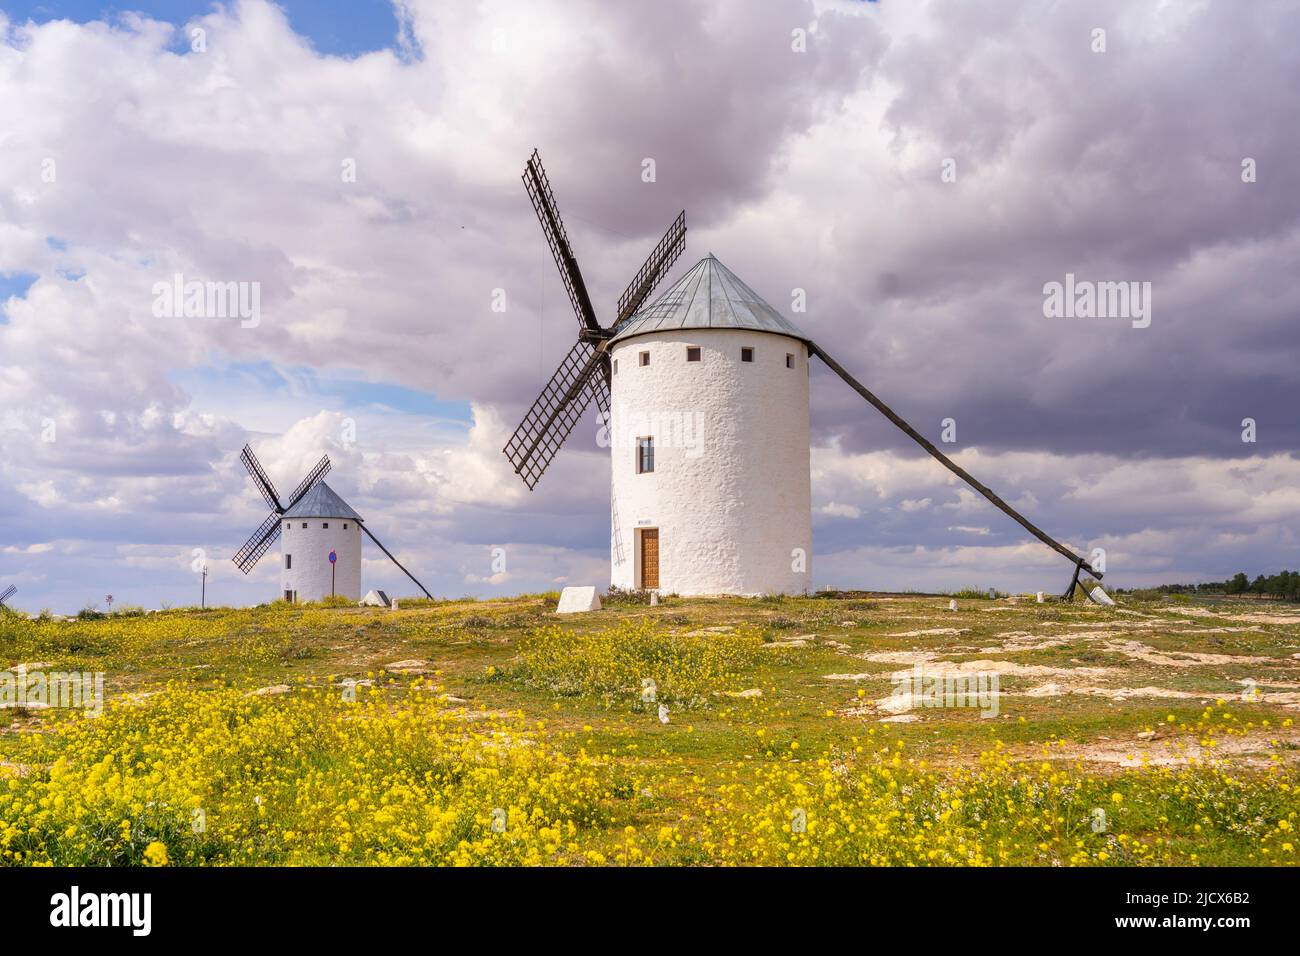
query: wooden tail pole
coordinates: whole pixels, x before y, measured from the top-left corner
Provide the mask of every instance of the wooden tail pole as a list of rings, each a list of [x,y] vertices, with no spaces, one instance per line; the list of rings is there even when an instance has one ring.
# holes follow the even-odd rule
[[[1084,559],[1052,538],[1013,509],[990,489],[975,479],[911,426],[857,380],[816,344],[809,342],[808,346],[811,353],[817,356],[852,388],[901,430],[914,440],[933,457],[978,492],[996,507],[1018,523],[1037,539],[1068,559],[1076,565],[1075,581],[1080,570],[1084,570],[1100,580],[1102,573],[1096,570]]]
[[[393,562],[397,567],[421,589],[428,598],[432,600],[434,598],[423,585],[395,558],[369,530],[363,523],[360,526],[371,539]]]
[[[1076,564],[1071,582],[1062,596],[1063,600],[1068,602],[1073,600],[1075,591],[1077,586],[1082,568],[1082,565]]]

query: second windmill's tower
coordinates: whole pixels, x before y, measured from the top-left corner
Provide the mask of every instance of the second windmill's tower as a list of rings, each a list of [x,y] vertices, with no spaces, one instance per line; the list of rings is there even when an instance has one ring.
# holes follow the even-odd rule
[[[293,602],[318,601],[335,595],[356,602],[361,596],[361,517],[322,480],[283,514],[281,592],[284,599]]]

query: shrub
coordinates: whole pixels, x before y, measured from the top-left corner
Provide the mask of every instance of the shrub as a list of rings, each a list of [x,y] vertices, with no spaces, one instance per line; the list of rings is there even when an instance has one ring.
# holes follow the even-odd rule
[[[624,589],[612,585],[602,599],[602,606],[620,606],[649,605],[651,600],[650,590]]]
[[[774,629],[791,629],[803,626],[804,622],[802,619],[785,615],[776,615],[766,620],[765,624]]]
[[[966,587],[958,591],[951,592],[951,596],[958,599],[973,600],[979,599],[990,600],[990,595],[987,589],[982,590],[974,587]],[[994,590],[993,595],[993,599],[999,599],[1008,596],[1003,592]]]
[[[563,695],[599,695],[610,706],[617,700],[629,701],[638,707],[661,702],[690,707],[702,706],[713,693],[736,689],[739,673],[758,663],[763,641],[758,629],[746,626],[730,632],[701,635],[671,633],[652,620],[624,620],[612,628],[588,634],[577,634],[552,626],[533,630],[521,643],[522,662],[515,676],[525,684]],[[654,681],[654,701],[643,700],[643,681]]]

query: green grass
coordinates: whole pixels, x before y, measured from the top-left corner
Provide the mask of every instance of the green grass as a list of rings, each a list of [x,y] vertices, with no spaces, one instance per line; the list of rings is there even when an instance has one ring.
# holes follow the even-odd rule
[[[1214,618],[1173,614],[1170,602],[1125,602],[1131,615],[1083,604],[1010,603],[979,592],[958,597],[959,611],[948,612],[948,598],[824,596],[772,600],[671,598],[655,608],[628,598],[595,615],[554,616],[552,593],[486,601],[400,600],[401,610],[275,604],[255,609],[191,609],[66,621],[0,618],[0,652],[7,664],[42,663],[53,669],[103,671],[110,700],[155,693],[136,705],[142,716],[182,691],[234,697],[279,683],[331,697],[344,679],[376,682],[365,690],[393,707],[433,686],[447,713],[515,715],[546,749],[594,774],[584,797],[606,822],[554,850],[540,829],[527,848],[531,862],[590,862],[588,850],[614,862],[746,862],[724,840],[765,847],[753,862],[964,862],[1025,863],[1285,863],[1283,821],[1294,817],[1299,738],[1293,725],[1300,672],[1300,623],[1247,625],[1232,616],[1260,612],[1256,605],[1213,603]],[[889,696],[892,674],[911,665],[868,659],[869,655],[919,651],[938,656],[937,669],[974,661],[997,661],[1060,673],[1002,675],[998,717],[982,718],[973,709],[919,709],[903,724],[872,702]],[[1004,828],[953,810],[937,857],[921,846],[922,822],[883,782],[880,760],[928,802],[944,792],[973,788],[985,802],[1009,799],[1019,808]],[[0,775],[38,780],[50,767],[32,746],[39,733],[55,747],[67,715],[31,709],[5,712],[0,724]],[[828,829],[799,840],[786,833],[781,856],[750,823],[775,824],[788,800],[805,800]],[[1080,813],[1120,792],[1124,833],[1145,849],[1097,843]],[[1154,650],[1252,658],[1175,667],[1151,664],[1116,649],[1126,641]],[[248,862],[367,860],[322,844],[300,850],[285,845]],[[341,792],[364,759],[337,766],[328,752],[313,751],[307,764]],[[1153,688],[1194,696],[1111,699],[1084,691]],[[1034,814],[1054,803],[1071,809],[1038,836]],[[897,827],[868,836],[849,830],[854,814]],[[1270,693],[1261,703],[1241,703],[1239,681],[1250,678]],[[428,662],[423,675],[386,674],[384,666],[404,659]],[[372,862],[434,861],[372,846]],[[1198,767],[1165,761],[1181,747],[1199,751]],[[1151,753],[1152,769],[1122,765],[1127,754]],[[650,707],[640,693],[643,679],[654,679],[658,695]],[[267,696],[256,707],[292,709],[285,697]],[[663,827],[680,832],[649,844],[644,834]],[[1058,696],[1028,696],[1050,682],[1065,688]],[[208,845],[213,860],[247,858]],[[1071,775],[1049,785],[1034,782],[1040,773]],[[455,824],[473,831],[482,807]],[[139,850],[138,833],[121,853],[124,861]],[[858,681],[830,680],[831,674],[866,674]],[[958,628],[958,634],[909,634],[939,628]],[[1029,645],[1062,637],[1069,643],[1042,648]],[[286,807],[285,829],[303,828]],[[1075,675],[1080,667],[1103,669],[1097,676]],[[658,703],[668,706],[668,724],[659,721]],[[232,819],[232,835],[251,824]]]

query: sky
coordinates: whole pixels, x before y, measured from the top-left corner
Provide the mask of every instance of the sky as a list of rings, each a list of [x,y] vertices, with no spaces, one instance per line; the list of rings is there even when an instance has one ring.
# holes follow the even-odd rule
[[[608,581],[608,458],[593,418],[581,424],[533,493],[511,471],[500,448],[575,337],[576,323],[518,177],[532,148],[539,147],[598,313],[607,321],[625,284],[680,209],[688,210],[687,250],[661,289],[710,251],[934,442],[953,421],[944,450],[1048,532],[1085,555],[1104,549],[1108,583],[1132,586],[1299,568],[1300,170],[1300,8],[1285,2],[1102,0],[1092,3],[748,0],[488,0],[473,4],[405,0],[70,3],[0,1],[0,580],[20,588],[11,603],[26,610],[196,604],[205,560],[209,601],[240,606],[274,598],[279,582],[274,559],[244,577],[228,559],[265,515],[237,456],[249,441],[279,487],[291,488],[323,453],[334,462],[328,481],[436,595],[501,595]],[[920,451],[823,367],[811,372],[815,588],[1064,590],[1071,568]],[[175,277],[257,287],[257,320],[170,315],[155,290]],[[1146,315],[1053,313],[1044,289],[1068,279],[1149,288]],[[367,545],[362,586],[411,593],[400,571]]]

